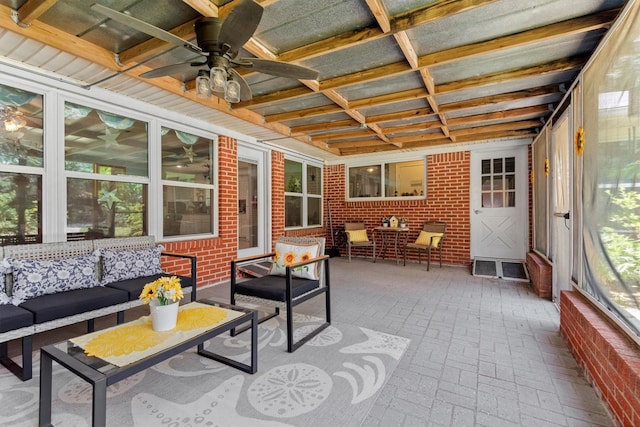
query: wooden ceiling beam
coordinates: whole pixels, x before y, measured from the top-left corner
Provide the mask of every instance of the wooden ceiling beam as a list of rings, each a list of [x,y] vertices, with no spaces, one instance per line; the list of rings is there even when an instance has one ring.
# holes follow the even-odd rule
[[[531,118],[540,117],[550,112],[549,106],[545,104],[546,105],[541,105],[508,110],[503,110],[489,113],[452,118],[448,119],[449,126],[461,126],[480,122],[498,120],[505,120],[517,118],[521,120]]]
[[[539,120],[525,120],[499,124],[493,125],[472,127],[451,131],[451,133],[456,139],[461,136],[478,134],[490,132],[496,132],[514,130],[519,130],[531,128],[542,127],[543,123]]]
[[[388,33],[391,29],[390,17],[386,8],[382,0],[366,0],[367,5],[376,19],[381,29],[384,33]]]
[[[441,128],[442,125],[440,121],[433,121],[429,122],[425,122],[408,125],[404,125],[387,127],[383,127],[382,130],[385,134],[391,133],[395,133],[413,131],[427,130],[430,129]]]
[[[323,131],[337,129],[343,129],[348,127],[352,127],[360,129],[360,125],[357,121],[352,119],[342,120],[330,122],[317,123],[313,124],[296,126],[291,126],[290,129],[293,134],[304,133],[312,133],[318,131]]]
[[[390,141],[397,144],[404,144],[408,142],[419,141],[425,141],[441,139],[446,136],[441,132],[433,132],[431,133],[424,133],[399,137],[390,138]]]
[[[422,108],[418,109],[408,110],[397,112],[370,116],[366,117],[366,123],[377,123],[389,121],[401,120],[430,115],[434,114],[430,108]]]
[[[609,25],[619,13],[621,9],[613,9],[607,11],[564,21],[536,28],[515,34],[444,50],[424,55],[418,59],[419,67],[441,64],[488,54],[507,49],[540,43],[549,40],[604,28]]]
[[[393,93],[370,97],[349,101],[349,108],[359,108],[376,106],[395,103],[424,98],[428,95],[427,91],[423,88],[417,88]]]
[[[328,144],[331,148],[333,148],[341,150],[345,148],[360,148],[364,147],[387,146],[391,145],[387,143],[378,139],[371,139],[369,140],[351,141],[339,142],[335,142]]]
[[[178,48],[174,45],[159,39],[152,38],[119,53],[118,56],[119,61],[126,66],[130,66],[136,63],[139,63],[155,55],[172,48]],[[191,20],[169,31],[175,35],[186,40],[191,40],[195,38],[194,24],[196,20]],[[194,53],[194,61],[199,57]],[[205,56],[200,56],[200,59],[204,60]]]
[[[27,0],[17,11],[17,24],[29,26],[34,21],[36,20],[44,13],[56,4],[59,0]]]
[[[438,94],[453,92],[470,88],[474,88],[502,83],[506,81],[560,72],[567,71],[582,67],[588,59],[588,57],[582,56],[578,56],[529,67],[510,70],[488,74],[443,84],[436,86],[436,90]]]
[[[457,14],[464,12],[496,2],[498,0],[441,0],[430,4],[393,17],[391,21],[391,32],[403,31],[417,26],[422,25]]]
[[[247,101],[240,102],[233,105],[234,110],[243,108],[256,107],[279,101],[289,100],[310,95],[316,93],[307,87],[303,86],[299,86],[289,89],[272,92],[268,94],[259,96]]]
[[[545,86],[500,94],[493,95],[445,104],[440,105],[441,112],[450,113],[459,110],[498,104],[506,102],[521,100],[539,97],[545,97],[557,93],[562,93],[558,85],[549,85]]]
[[[336,140],[341,140],[349,138],[356,138],[376,136],[375,132],[373,132],[368,128],[365,130],[356,128],[356,129],[351,130],[338,133],[332,133],[314,136],[313,139],[315,140],[329,142]]]
[[[343,108],[337,105],[332,104],[318,107],[314,107],[295,111],[264,116],[265,123],[270,123],[296,119],[340,112],[344,112]]]

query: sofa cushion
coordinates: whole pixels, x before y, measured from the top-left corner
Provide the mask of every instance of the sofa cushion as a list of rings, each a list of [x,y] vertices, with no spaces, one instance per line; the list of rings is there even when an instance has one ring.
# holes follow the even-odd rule
[[[160,256],[162,251],[162,246],[155,246],[150,248],[125,250],[113,250],[105,249],[101,250],[102,260],[102,278],[101,283],[103,285],[120,281],[153,275],[162,273]]]
[[[98,260],[97,253],[90,255],[51,260],[42,260],[7,258],[13,272],[12,301],[15,306],[27,300],[43,295],[57,293],[77,289],[91,288],[99,285],[96,267]]]
[[[320,256],[320,243],[314,243],[304,244],[277,242],[275,248],[275,254],[269,274],[272,275],[282,276],[286,274],[286,267],[292,264],[316,258]],[[292,270],[292,277],[314,280],[318,280],[318,263],[311,264],[299,267]]]
[[[137,300],[145,284],[152,282],[163,276],[168,277],[172,276],[172,275],[165,273],[125,280],[112,283],[105,285],[106,286],[121,290],[127,292],[129,301]],[[181,276],[177,276],[181,281],[181,288],[189,287],[193,285],[193,280],[189,277]]]
[[[3,305],[0,309],[0,333],[1,333],[33,325],[34,320],[33,313],[25,309],[11,305]]]
[[[73,290],[52,294],[39,296],[28,300],[21,304],[20,307],[30,311],[34,316],[34,323],[38,324],[106,307],[117,304],[128,302],[127,293],[113,288],[97,286],[93,288]]]
[[[286,301],[286,281],[283,277],[267,275],[262,277],[241,282],[236,285],[236,293],[244,295],[269,299],[279,301]],[[319,280],[312,280],[296,278],[292,278],[292,298],[295,298],[314,289],[319,287]]]

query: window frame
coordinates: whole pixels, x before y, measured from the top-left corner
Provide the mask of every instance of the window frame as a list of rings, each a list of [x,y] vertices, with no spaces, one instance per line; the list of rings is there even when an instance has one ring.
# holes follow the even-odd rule
[[[426,200],[428,197],[428,156],[424,155],[413,156],[395,157],[392,159],[385,159],[378,162],[374,161],[361,161],[345,164],[345,201],[350,202],[375,201],[419,200]],[[350,181],[350,169],[358,167],[380,167],[380,174],[381,192],[384,194],[386,186],[385,178],[385,173],[386,165],[412,162],[423,161],[423,177],[422,175],[423,185],[422,190],[423,194],[407,196],[397,195],[399,196],[386,196],[350,197],[350,191],[351,184]]]
[[[215,134],[209,134],[198,129],[188,128],[180,124],[164,121],[159,121],[157,129],[159,136],[159,143],[156,155],[158,160],[154,166],[158,168],[158,202],[159,208],[156,217],[157,224],[159,230],[158,235],[162,236],[163,240],[170,241],[178,241],[186,239],[217,237],[219,233],[218,214],[218,197],[219,193],[218,188],[218,159],[219,135]],[[162,128],[167,128],[191,134],[211,141],[210,152],[212,157],[210,161],[211,168],[210,172],[211,180],[211,184],[203,184],[182,182],[173,180],[162,180]],[[164,224],[163,211],[164,201],[162,197],[163,191],[165,186],[186,188],[201,189],[212,192],[210,219],[212,223],[211,233],[182,234],[178,235],[164,236]]]
[[[289,230],[322,227],[324,223],[323,205],[324,181],[324,164],[320,161],[314,161],[310,159],[286,153],[284,157],[283,169],[285,169],[287,161],[299,163],[302,165],[302,180],[301,184],[302,192],[287,192],[286,174],[283,170],[284,188],[284,229]],[[302,198],[302,211],[301,215],[302,221],[302,225],[296,226],[286,226],[286,220],[287,214],[286,197],[298,197]],[[320,194],[312,194],[308,193],[307,176],[307,171],[308,165],[319,169],[321,174],[320,183]],[[320,219],[319,224],[308,224],[309,203],[309,199],[320,200]]]

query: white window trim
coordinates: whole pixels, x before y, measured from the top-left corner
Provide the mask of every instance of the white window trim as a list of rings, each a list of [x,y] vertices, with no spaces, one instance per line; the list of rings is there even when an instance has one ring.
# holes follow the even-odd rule
[[[324,169],[322,161],[314,161],[308,157],[298,156],[287,153],[285,153],[285,163],[287,160],[303,164],[302,165],[302,187],[305,191],[300,193],[284,191],[284,196],[302,197],[302,219],[303,225],[299,226],[285,226],[284,230],[292,230],[312,228],[322,227],[324,223],[323,201],[324,181]],[[306,171],[308,166],[311,166],[319,168],[321,172],[322,178],[320,185],[320,194],[309,194],[306,192],[307,186],[307,175]],[[320,223],[311,225],[307,224],[308,218],[308,198],[316,198],[321,200],[320,209]],[[286,204],[285,207],[285,224],[286,222]]]

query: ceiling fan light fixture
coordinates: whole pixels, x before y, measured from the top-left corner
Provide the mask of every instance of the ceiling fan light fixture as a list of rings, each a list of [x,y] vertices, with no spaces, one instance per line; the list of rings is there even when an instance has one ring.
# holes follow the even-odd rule
[[[236,103],[240,102],[240,96],[241,88],[239,83],[235,80],[228,80],[224,98],[227,102],[232,103]]]
[[[208,73],[206,70],[200,70],[196,79],[196,96],[200,98],[209,98],[212,94],[210,85],[210,81]]]
[[[225,69],[221,67],[212,67],[210,73],[210,87],[212,92],[217,93],[225,93],[227,88],[227,73]]]

